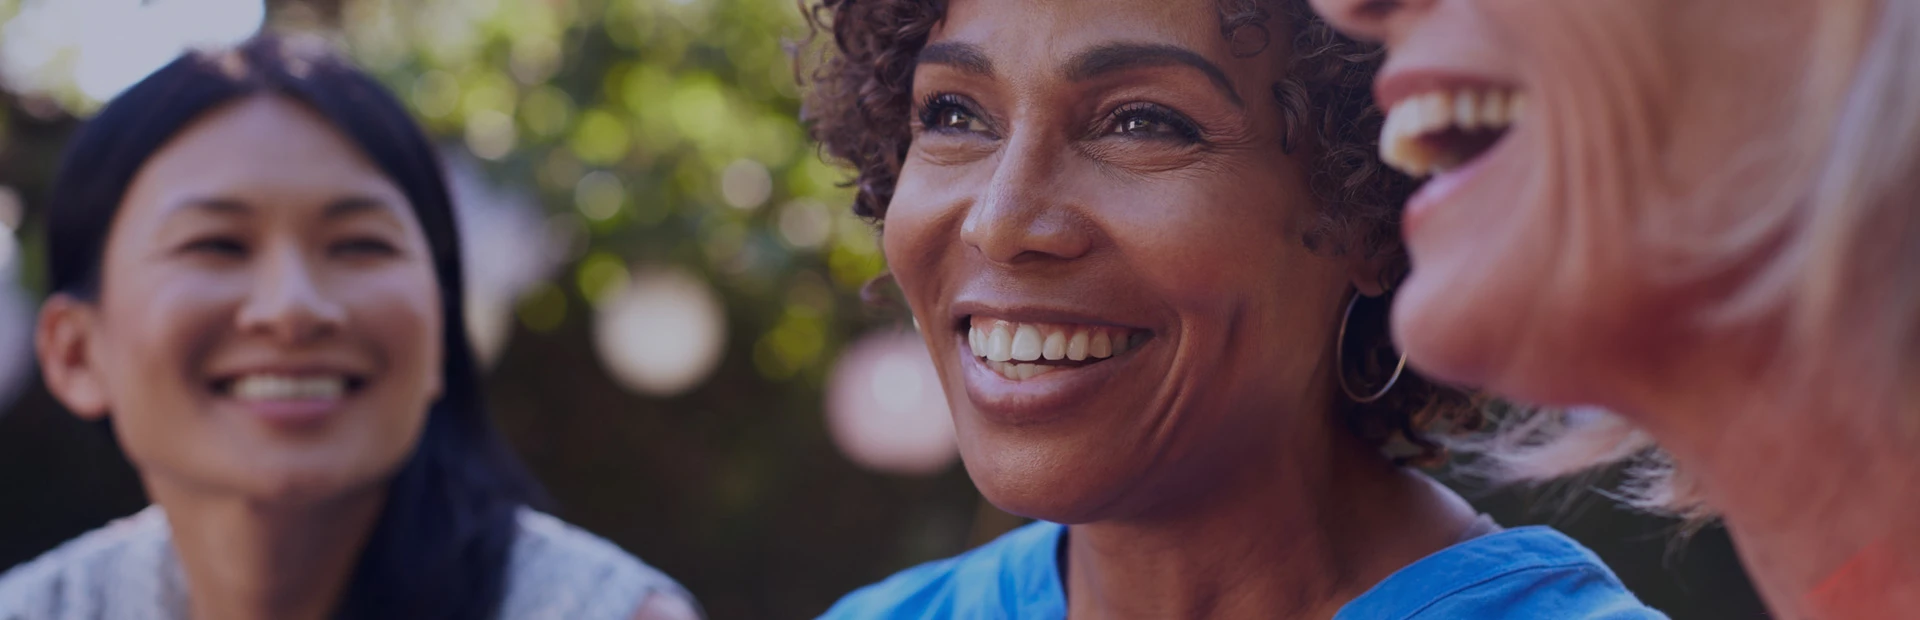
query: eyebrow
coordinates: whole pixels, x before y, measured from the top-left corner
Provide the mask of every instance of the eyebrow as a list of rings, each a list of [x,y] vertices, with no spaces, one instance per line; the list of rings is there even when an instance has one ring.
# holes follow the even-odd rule
[[[324,220],[338,220],[358,213],[377,212],[386,212],[386,203],[376,198],[356,195],[339,198],[327,204],[323,209],[321,217]],[[231,216],[242,216],[251,214],[254,210],[253,206],[241,200],[222,197],[190,198],[178,204],[175,210],[184,211],[188,210],[209,212]]]
[[[365,196],[350,196],[334,200],[323,209],[322,219],[341,219],[350,215],[367,212],[387,213],[386,204],[383,200]]]
[[[1084,81],[1117,72],[1139,68],[1181,65],[1193,68],[1203,73],[1235,106],[1245,108],[1242,99],[1223,70],[1199,54],[1185,48],[1163,44],[1131,43],[1110,43],[1082,52],[1069,61],[1066,76],[1071,81]]]
[[[926,45],[916,57],[916,65],[936,64],[949,66],[970,74],[981,76],[991,76],[994,72],[992,64],[982,49],[978,46],[971,43],[948,41]]]

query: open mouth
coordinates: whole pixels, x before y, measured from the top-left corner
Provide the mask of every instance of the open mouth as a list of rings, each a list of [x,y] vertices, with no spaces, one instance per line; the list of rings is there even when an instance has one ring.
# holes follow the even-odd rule
[[[1382,162],[1417,179],[1442,173],[1467,165],[1485,154],[1501,141],[1525,111],[1526,96],[1509,88],[1470,88],[1450,91],[1435,91],[1409,97],[1396,104],[1387,114],[1379,142]]]
[[[1151,333],[1145,330],[1104,326],[1017,322],[975,316],[964,319],[959,327],[964,330],[971,354],[996,373],[1009,380],[1022,381],[1056,371],[1083,367],[1109,360],[1136,349],[1151,339]]]
[[[286,375],[258,373],[232,376],[215,380],[211,386],[216,394],[244,402],[328,401],[341,399],[363,390],[367,382],[364,377],[341,374]]]

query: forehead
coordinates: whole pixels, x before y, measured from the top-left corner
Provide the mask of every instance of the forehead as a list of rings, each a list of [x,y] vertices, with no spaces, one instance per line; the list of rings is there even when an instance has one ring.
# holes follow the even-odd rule
[[[136,175],[125,198],[124,210],[143,210],[195,198],[224,197],[265,205],[295,205],[324,203],[343,194],[364,195],[397,205],[404,204],[402,192],[349,139],[317,113],[298,102],[279,95],[255,95],[216,107],[192,122],[152,156]]]
[[[1256,33],[1244,32],[1238,36],[1240,53],[1222,30],[1224,20],[1218,0],[956,0],[950,3],[944,20],[930,34],[930,41],[955,41],[979,44],[992,59],[1015,59],[1019,65],[1049,66],[1082,50],[1118,41],[1174,45],[1195,52],[1241,79],[1271,79],[1272,61],[1286,41],[1280,20],[1271,18],[1261,25],[1273,33],[1264,39]],[[1257,53],[1246,53],[1266,39],[1272,41]]]

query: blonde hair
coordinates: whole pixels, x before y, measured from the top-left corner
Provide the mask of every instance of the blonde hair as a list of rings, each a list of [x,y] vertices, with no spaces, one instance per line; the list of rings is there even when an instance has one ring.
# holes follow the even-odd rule
[[[1816,101],[1810,121],[1801,124],[1797,145],[1766,144],[1767,149],[1793,149],[1783,158],[1809,157],[1798,162],[1808,173],[1802,191],[1755,205],[1706,250],[1721,257],[1774,249],[1762,270],[1708,319],[1728,322],[1762,315],[1785,316],[1787,329],[1781,373],[1800,382],[1786,387],[1809,399],[1830,397],[1833,387],[1818,382],[1840,366],[1862,390],[1857,411],[1914,406],[1914,388],[1901,385],[1920,371],[1920,61],[1920,1],[1880,0],[1861,4],[1863,14],[1831,15],[1819,38],[1832,46],[1818,50],[1804,86]],[[1497,482],[1541,483],[1625,466],[1626,480],[1613,495],[1632,506],[1701,522],[1713,512],[1696,485],[1661,452],[1652,437],[1619,415],[1596,409],[1513,409],[1495,413],[1490,432],[1450,440],[1449,446],[1470,457],[1457,471]],[[1888,420],[1898,432],[1915,433],[1920,420]]]

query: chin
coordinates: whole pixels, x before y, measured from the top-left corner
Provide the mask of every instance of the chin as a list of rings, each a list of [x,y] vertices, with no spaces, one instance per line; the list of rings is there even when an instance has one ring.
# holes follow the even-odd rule
[[[367,480],[349,467],[341,466],[323,466],[311,463],[274,463],[262,465],[249,473],[248,478],[239,485],[250,500],[261,505],[295,507],[324,504],[366,492],[381,486],[378,480]]]
[[[249,498],[255,502],[264,505],[293,507],[323,504],[347,494],[344,486],[322,476],[282,474],[255,481],[249,485]]]
[[[1506,401],[1535,406],[1613,405],[1602,386],[1620,360],[1610,354],[1608,342],[1630,342],[1636,336],[1611,329],[1593,313],[1593,303],[1554,304],[1555,300],[1524,296],[1507,302],[1487,303],[1481,300],[1506,298],[1490,295],[1464,295],[1456,288],[1431,296],[1423,295],[1425,282],[1411,278],[1393,308],[1392,325],[1395,341],[1407,354],[1409,368],[1431,381],[1489,392]]]
[[[968,450],[968,442],[962,441],[962,460],[971,479],[984,498],[1001,510],[1017,516],[1070,525],[1097,521],[1106,517],[1126,486],[1115,482],[1115,476],[1108,476],[1102,459],[1073,454],[1034,442],[1022,446],[996,445]]]
[[[1494,369],[1503,366],[1501,360],[1511,345],[1512,331],[1486,328],[1496,321],[1484,320],[1494,318],[1480,311],[1492,308],[1476,308],[1472,300],[1458,293],[1459,288],[1446,286],[1445,275],[1416,269],[1395,298],[1391,314],[1391,328],[1394,341],[1407,354],[1409,367],[1435,382],[1485,388],[1493,379]]]

